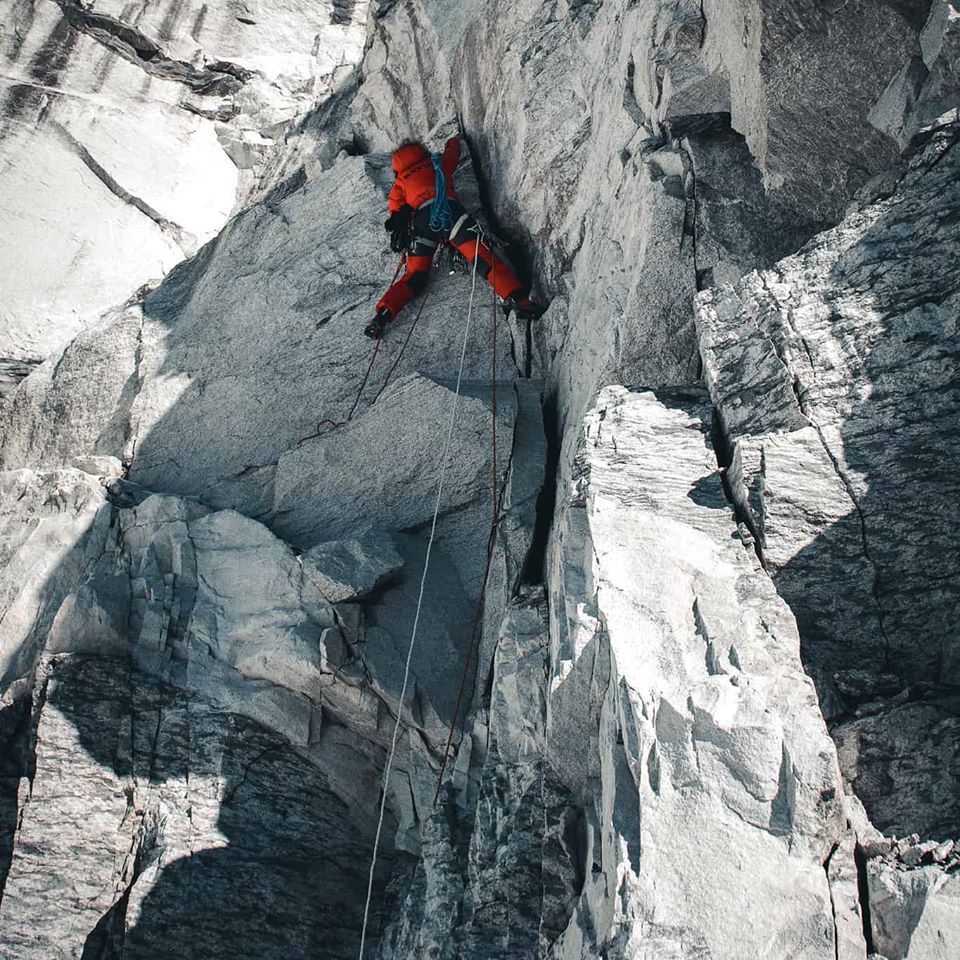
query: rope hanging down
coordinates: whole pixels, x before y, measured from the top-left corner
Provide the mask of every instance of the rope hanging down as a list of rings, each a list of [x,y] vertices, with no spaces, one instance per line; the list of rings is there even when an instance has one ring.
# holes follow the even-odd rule
[[[376,361],[383,339],[381,338],[375,342],[371,358],[347,417],[339,422],[326,417],[319,421],[314,432],[298,440],[298,445],[319,436],[325,426],[336,429],[350,423],[357,410]],[[408,330],[406,337],[383,382],[371,401],[370,406],[376,403],[389,384],[402,359],[414,331],[421,317],[430,293],[429,285],[422,298],[416,315]],[[406,261],[406,256],[402,255],[391,284],[395,282]]]
[[[491,377],[492,407],[492,518],[487,545],[487,553],[480,594],[468,644],[465,648],[460,680],[443,756],[438,774],[434,805],[438,802],[445,772],[449,759],[454,735],[456,730],[483,611],[499,523],[502,518],[501,511],[502,493],[499,489],[497,453],[497,297],[494,291],[492,303],[492,373]],[[495,258],[492,265],[494,290],[496,262]]]
[[[420,619],[427,575],[435,537],[450,449],[458,410],[463,373],[476,289],[477,263],[475,258],[473,271],[470,296],[452,408],[443,454],[432,521],[420,584],[415,616],[405,664],[402,684],[388,758],[384,771],[381,799],[368,880],[359,954],[359,960],[363,960],[379,845],[383,824],[391,771],[401,724],[403,706],[409,681],[411,660]]]

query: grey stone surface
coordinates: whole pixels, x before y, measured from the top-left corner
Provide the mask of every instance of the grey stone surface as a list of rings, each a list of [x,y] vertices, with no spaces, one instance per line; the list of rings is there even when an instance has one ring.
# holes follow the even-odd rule
[[[360,540],[353,539],[329,541],[321,543],[302,554],[300,560],[306,578],[312,582],[327,601],[335,603],[362,598],[382,584],[384,580],[397,572],[403,565],[403,559],[389,538],[376,539],[369,537]]]
[[[70,957],[116,955],[151,958],[169,950],[183,956],[235,957],[308,955],[339,958],[352,949],[365,880],[365,853],[370,841],[369,820],[356,819],[330,786],[328,774],[261,727],[132,671],[128,661],[99,657],[55,658],[44,673],[32,779],[23,781],[16,847],[0,910],[0,949],[5,957]]]
[[[355,949],[380,775],[396,712],[405,720],[390,796],[383,864],[375,890],[373,943],[393,861],[393,847],[417,853],[423,845],[420,826],[453,710],[455,683],[468,642],[493,643],[471,629],[481,598],[493,494],[489,293],[474,309],[459,404],[453,394],[471,287],[469,277],[437,275],[420,324],[388,391],[371,405],[407,334],[402,321],[384,344],[384,355],[355,418],[347,427],[315,430],[321,415],[344,416],[355,394],[359,373],[372,348],[360,333],[376,291],[389,280],[381,255],[385,157],[341,161],[313,185],[240,216],[220,239],[158,286],[84,333],[19,388],[6,410],[4,483],[2,651],[4,672],[3,868],[10,867],[2,906],[5,956],[80,956],[92,950],[149,956],[160,941],[213,956],[343,955]],[[546,450],[536,382],[515,387],[509,325],[501,324],[497,376],[497,485],[505,537],[497,542],[485,623],[498,621],[532,543]],[[186,728],[168,748],[185,767],[170,798],[117,766],[111,730],[151,730],[157,700],[176,701]],[[253,793],[240,808],[215,776],[204,798],[206,823],[191,840],[154,836],[188,829],[201,767],[190,768],[193,722],[210,738],[209,764],[263,772]],[[398,702],[448,425],[457,416],[406,700]],[[224,937],[202,904],[233,878],[276,856],[284,865],[221,897],[237,933]],[[252,243],[290,245],[276,265],[247,272]],[[47,694],[54,676],[65,676],[78,733]],[[293,278],[317,284],[317,296],[333,313],[318,319]],[[330,337],[307,354],[289,322],[300,316],[304,334]],[[247,471],[251,442],[279,463]],[[314,818],[319,828],[298,853],[290,845]],[[276,209],[278,201],[302,215],[306,236]],[[473,658],[465,701],[487,670]],[[288,382],[281,371],[288,361],[306,373],[304,383]],[[339,833],[328,858],[319,819]],[[273,302],[279,314],[270,334],[260,305]],[[79,762],[71,790],[59,790],[75,754]],[[70,861],[92,885],[74,893]],[[140,753],[148,770],[157,763],[154,743]],[[236,288],[235,310],[224,310],[224,289]],[[348,254],[337,235],[368,245]],[[250,421],[249,407],[264,411],[262,423]],[[25,465],[72,464],[47,471]],[[199,374],[204,385],[182,391]]]
[[[891,81],[869,115],[871,123],[897,140],[901,146],[908,146],[931,131],[960,119],[958,56],[960,52],[960,8],[955,0],[934,0],[929,5],[929,14],[920,35],[920,49]]]
[[[801,668],[797,625],[750,548],[739,539],[709,440],[710,402],[699,388],[641,393],[609,386],[585,422],[575,479],[563,493],[568,509],[554,540],[550,680],[548,700],[548,756],[587,808],[586,878],[574,917],[555,947],[557,957],[581,957],[594,942],[613,956],[776,956],[835,957],[839,940],[849,941],[850,925],[839,926],[825,861],[852,856],[840,847],[846,824],[839,766],[810,681]]]
[[[817,682],[839,741],[844,769],[877,825],[902,834],[915,831],[943,839],[958,833],[956,762],[956,609],[957,475],[956,410],[958,386],[954,336],[960,293],[957,263],[958,156],[955,131],[935,135],[890,198],[866,206],[770,271],[749,275],[736,286],[702,293],[697,307],[705,376],[733,451],[730,486],[756,537],[761,554],[800,622],[806,663]]]
[[[278,5],[252,0],[239,4],[169,1],[133,6],[111,0],[82,3],[77,0],[8,0],[0,24],[0,200],[4,228],[0,241],[0,268],[5,280],[0,310],[0,368],[13,379],[23,375],[27,364],[53,355],[83,327],[146,281],[156,280],[214,236],[257,185],[275,145],[282,142],[286,128],[339,85],[362,56],[367,0],[345,4],[294,2]]]
[[[956,245],[956,2],[685,0],[473,4],[455,0],[297,5],[164,4],[133,10],[108,0],[89,6],[15,3],[0,32],[11,79],[32,111],[18,128],[5,101],[5,203],[24,213],[37,249],[3,240],[24,262],[13,291],[50,292],[29,265],[55,234],[89,246],[59,277],[68,319],[43,306],[18,329],[34,346],[0,354],[0,657],[0,954],[13,957],[354,956],[380,791],[388,803],[367,957],[730,958],[940,957],[956,940],[956,710],[953,684]],[[373,347],[359,334],[396,265],[381,230],[392,146],[410,136],[439,147],[462,124],[465,147],[457,184],[549,310],[539,323],[499,323],[493,364],[490,290],[480,284],[465,355],[465,381],[422,605],[419,590],[470,293],[469,276],[435,273],[417,330],[386,391],[373,403],[417,313],[410,309],[390,331],[352,420],[346,419]],[[132,61],[86,29],[98,17],[120,17],[162,48]],[[72,330],[99,300],[119,304],[38,366],[44,332]],[[439,804],[433,792],[463,669],[466,685]],[[195,247],[204,247],[141,291],[144,257],[169,266]],[[104,255],[103,228],[149,241]],[[226,90],[196,91],[196,73],[227,71]],[[406,699],[398,700],[413,623],[418,626]],[[397,715],[398,750],[389,784],[381,776]],[[52,198],[65,200],[57,229],[40,226]],[[227,197],[248,203],[221,229]],[[118,134],[116,106],[136,110]],[[255,71],[245,80],[216,59]]]
[[[492,460],[491,408],[488,388],[480,387],[486,396],[470,397],[470,384],[458,401],[451,384],[446,385],[415,375],[393,384],[374,410],[343,426],[301,444],[280,456],[274,480],[273,525],[289,539],[304,544],[362,529],[371,521],[392,530],[414,529],[430,524],[445,453],[446,465],[440,509],[443,514],[461,510],[477,499],[489,479]],[[513,389],[506,384],[497,407],[498,460],[501,467],[507,465],[517,402]],[[456,405],[456,429],[450,434],[450,420]]]
[[[730,107],[734,126],[744,134],[772,195],[814,220],[837,221],[849,196],[870,176],[896,164],[899,152],[895,141],[870,123],[870,113],[888,85],[920,51],[919,36],[925,21],[926,3],[878,3],[871,0],[820,3],[815,0],[751,0],[740,2],[707,0],[703,8],[707,24],[704,57],[714,70],[726,72],[730,79]]]
[[[873,940],[876,950],[892,960],[907,960],[911,958],[938,960],[952,956],[955,949],[953,941],[960,917],[960,892],[956,870],[946,873],[940,865],[934,864],[904,869],[901,864],[872,859],[867,866],[867,880],[871,909],[871,924]]]

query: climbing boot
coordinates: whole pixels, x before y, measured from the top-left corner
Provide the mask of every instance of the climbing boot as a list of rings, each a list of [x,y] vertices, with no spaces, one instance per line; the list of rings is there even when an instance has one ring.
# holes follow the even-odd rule
[[[546,307],[536,303],[525,296],[519,296],[515,295],[504,300],[504,310],[507,315],[514,313],[519,320],[537,320],[542,316],[546,309]]]
[[[365,328],[364,333],[367,337],[376,340],[380,339],[384,334],[387,324],[392,320],[392,316],[389,310],[382,308]]]

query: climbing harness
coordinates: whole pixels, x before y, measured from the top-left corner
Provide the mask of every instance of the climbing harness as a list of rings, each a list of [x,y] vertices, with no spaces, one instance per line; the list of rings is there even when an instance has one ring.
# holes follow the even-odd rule
[[[432,161],[435,172],[435,196],[432,203],[429,224],[431,230],[435,232],[450,231],[453,224],[453,219],[448,200],[445,179],[441,164],[442,155],[435,152],[432,156]]]
[[[466,209],[449,231],[449,240],[451,244],[455,243],[460,230],[471,218],[471,214]]]
[[[363,959],[379,845],[384,819],[391,772],[402,719],[403,706],[409,681],[411,661],[421,615],[423,598],[436,531],[450,451],[459,404],[461,388],[475,296],[477,271],[475,258],[467,316],[464,328],[463,340],[452,409],[442,456],[441,468],[430,531],[420,584],[416,610],[409,643],[391,743],[384,772],[380,806],[369,873],[360,944],[359,960]]]

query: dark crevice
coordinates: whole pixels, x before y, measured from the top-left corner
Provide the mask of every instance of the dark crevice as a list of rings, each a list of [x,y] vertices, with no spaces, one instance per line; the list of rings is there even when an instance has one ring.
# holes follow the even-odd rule
[[[224,61],[215,61],[199,69],[191,64],[168,56],[159,45],[135,27],[111,16],[84,8],[78,0],[51,0],[60,7],[66,20],[74,30],[87,35],[126,60],[140,67],[150,75],[184,84],[196,92],[204,95],[225,96],[236,92],[254,73],[235,64]]]
[[[80,960],[122,960],[126,930],[126,919],[132,883],[117,901],[100,919],[85,941]]]
[[[749,511],[747,504],[739,502],[731,486],[729,478],[729,470],[733,463],[735,450],[734,445],[723,426],[722,417],[715,405],[712,409],[711,424],[709,434],[720,472],[722,489],[726,499],[732,507],[738,526],[742,525],[748,531],[760,564],[766,569],[765,559],[763,553],[763,542],[762,531],[758,529],[756,520]]]
[[[520,575],[521,584],[546,584],[546,559],[555,508],[561,449],[558,402],[556,396],[551,394],[542,399],[542,415],[547,444],[547,454],[544,479],[536,500],[534,531],[530,547]]]
[[[26,776],[30,765],[31,701],[29,697],[24,697],[0,710],[0,900],[1,904],[6,879],[12,859],[15,833],[18,819],[18,797],[21,778]]]
[[[332,0],[332,5],[330,17],[331,24],[336,25],[347,25],[351,23],[355,13],[356,7],[356,0]]]
[[[556,498],[560,456],[559,416],[557,398],[553,395],[542,397],[542,415],[547,444],[547,454],[543,483],[537,496],[533,537],[519,575],[519,585],[545,585],[545,568],[547,549],[551,532]],[[494,212],[490,184],[484,172],[477,146],[461,125],[459,135],[467,144],[480,199],[483,216],[500,242],[499,246],[526,289],[530,289],[533,272],[533,258],[528,252],[528,247],[502,225]],[[532,356],[533,340],[532,323],[528,322],[522,332],[525,338],[523,355],[526,361],[520,375],[528,379],[532,372]],[[512,348],[515,365],[518,353],[515,341]]]
[[[854,849],[854,860],[856,868],[858,893],[861,911],[862,928],[868,956],[876,953],[876,947],[873,939],[867,873],[866,857],[858,842]]]
[[[834,955],[835,960],[839,960],[839,938],[837,926],[836,904],[834,899],[832,886],[830,879],[830,867],[832,859],[839,847],[839,842],[834,842],[827,856],[823,862],[823,867],[830,896],[830,905],[833,924],[833,933]]]
[[[47,696],[48,676],[37,673],[31,693],[14,702],[0,714],[0,732],[5,728],[10,732],[3,739],[3,750],[0,756],[0,769],[2,776],[0,783],[0,814],[3,818],[0,823],[0,904],[3,897],[7,875],[11,864],[15,834],[20,825],[23,813],[20,803],[24,778],[28,782],[27,799],[31,795],[36,772],[37,731]],[[9,824],[9,836],[5,835]]]
[[[627,113],[638,127],[648,127],[648,119],[637,100],[634,89],[635,77],[635,61],[631,54],[627,65],[623,96],[623,107]]]
[[[28,376],[41,361],[37,359],[9,358],[0,357],[0,399],[13,392],[20,382]]]
[[[477,146],[466,131],[461,129],[460,136],[467,142],[474,175],[477,183],[483,215],[490,227],[500,251],[509,262],[524,287],[529,289],[532,284],[534,258],[528,251],[528,247],[512,232],[505,228],[502,221],[495,215],[490,184],[483,170]]]

